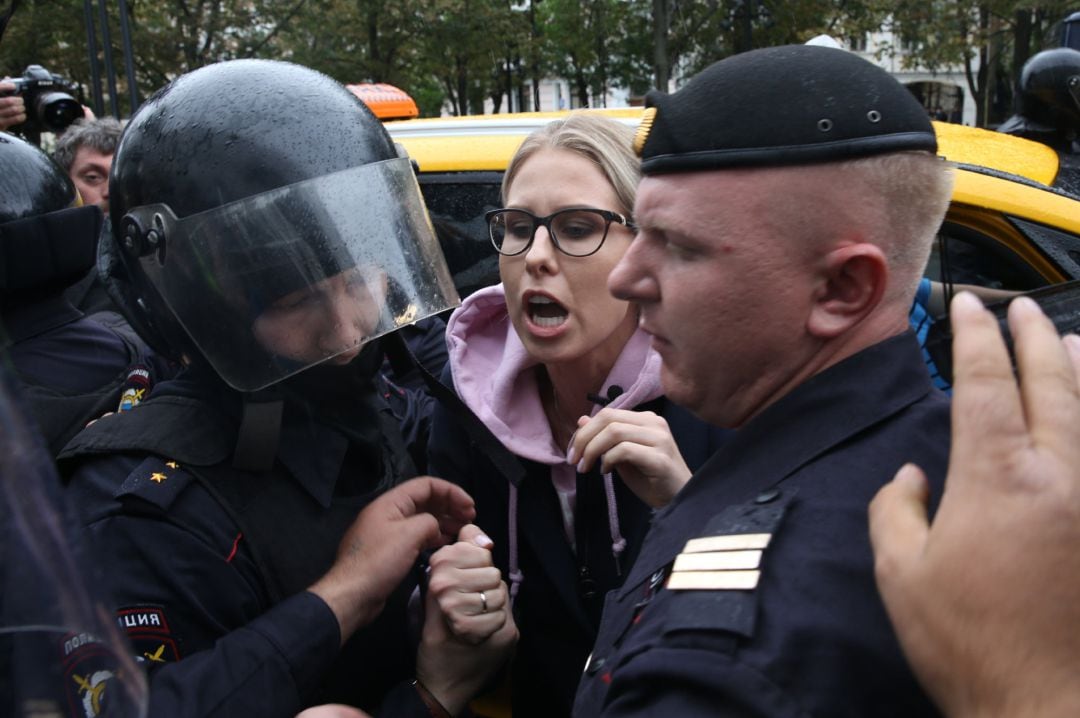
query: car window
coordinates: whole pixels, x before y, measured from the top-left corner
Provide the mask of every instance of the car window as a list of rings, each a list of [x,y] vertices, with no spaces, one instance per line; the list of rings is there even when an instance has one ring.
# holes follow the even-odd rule
[[[1025,291],[1044,286],[1049,283],[1017,253],[1003,243],[977,230],[949,222],[945,222],[939,232],[938,239],[933,246],[925,275],[932,280],[941,282],[949,279],[956,284],[970,284],[998,289],[1017,290]]]
[[[483,213],[500,205],[501,172],[421,173],[419,181],[430,216],[457,288],[462,298],[481,288],[498,282],[498,256],[491,244]]]

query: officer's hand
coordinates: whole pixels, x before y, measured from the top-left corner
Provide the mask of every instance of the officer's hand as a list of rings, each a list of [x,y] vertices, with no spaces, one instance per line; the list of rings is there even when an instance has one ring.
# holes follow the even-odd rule
[[[428,593],[434,597],[439,612],[430,620],[442,619],[453,636],[466,643],[479,644],[499,630],[508,619],[508,593],[500,571],[494,567],[491,554],[492,542],[478,527],[471,524],[463,528],[456,543],[439,549],[428,561],[431,569],[428,579]]]
[[[10,94],[14,92],[16,88],[14,84],[7,79],[0,80],[0,131],[4,131],[11,127],[25,122],[27,118],[25,104],[22,96]]]
[[[416,562],[421,551],[440,547],[452,541],[462,527],[475,517],[474,501],[460,488],[448,482],[428,477],[420,477],[406,482],[388,491],[366,507],[349,528],[339,546],[337,558],[330,571],[309,589],[325,601],[338,618],[343,642],[358,628],[374,619],[382,609],[386,599]]]
[[[1020,382],[1019,390],[994,318],[971,295],[962,293],[953,301],[954,363],[953,442],[945,491],[932,525],[927,525],[925,476],[917,467],[906,465],[870,504],[870,526],[879,587],[908,658],[926,689],[949,716],[1080,715],[1080,580],[1080,339],[1072,335],[1061,342],[1052,324],[1029,298],[1016,299],[1009,308],[1009,324],[1015,343]]]
[[[672,499],[691,477],[691,472],[682,457],[665,419],[652,412],[640,412],[606,408],[591,418],[584,416],[578,419],[578,429],[573,439],[568,460],[577,464],[580,472],[588,471],[597,460],[601,460],[601,471],[606,473],[616,469],[627,486],[644,502],[654,508],[663,507]]]
[[[476,567],[464,569],[477,575],[463,579],[461,586],[490,586],[493,570],[497,587],[485,591],[488,606],[485,613],[478,592],[462,592],[454,599],[449,598],[453,591],[449,582],[437,581],[437,572],[450,576],[450,568],[458,569],[457,564],[472,565],[483,562],[482,551],[490,565],[489,549],[480,547],[485,543],[490,547],[490,540],[477,539],[481,535],[477,527],[467,527],[458,543],[440,550],[432,558],[432,573],[426,598],[425,621],[417,657],[417,678],[450,714],[457,715],[509,658],[518,638],[518,632],[510,610],[506,584],[499,579],[497,569]],[[453,619],[448,620],[440,605],[440,597],[452,606]],[[489,637],[478,642],[475,638],[486,631]]]

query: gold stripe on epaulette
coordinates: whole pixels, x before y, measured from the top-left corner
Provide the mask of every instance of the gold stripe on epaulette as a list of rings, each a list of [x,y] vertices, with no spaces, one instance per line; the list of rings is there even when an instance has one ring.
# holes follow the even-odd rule
[[[643,114],[633,140],[632,147],[636,155],[641,156],[643,149],[653,125],[657,112],[657,107],[649,107],[644,110]]]
[[[693,539],[687,542],[682,553],[696,553],[716,551],[761,550],[768,546],[772,534],[764,533],[756,534],[742,534],[711,536]]]
[[[762,551],[729,551],[690,553],[680,554],[676,559],[672,570],[677,572],[682,571],[746,570],[759,568],[762,555]]]
[[[667,588],[671,590],[751,590],[756,588],[761,572],[757,570],[750,571],[693,571],[673,572],[668,579]]]

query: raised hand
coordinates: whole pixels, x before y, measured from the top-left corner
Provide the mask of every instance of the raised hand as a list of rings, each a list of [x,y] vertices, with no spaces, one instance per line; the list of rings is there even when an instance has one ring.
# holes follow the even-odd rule
[[[681,455],[665,419],[652,412],[642,412],[605,408],[593,417],[581,417],[578,422],[578,429],[573,439],[568,460],[577,464],[580,472],[588,471],[599,459],[602,473],[616,469],[627,486],[644,502],[654,508],[666,505],[690,478],[691,473]]]

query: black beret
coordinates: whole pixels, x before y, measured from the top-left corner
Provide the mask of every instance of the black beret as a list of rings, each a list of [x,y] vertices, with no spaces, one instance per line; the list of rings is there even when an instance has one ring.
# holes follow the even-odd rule
[[[794,165],[833,161],[899,151],[921,150],[936,152],[936,136],[926,111],[911,93],[883,69],[845,50],[816,46],[794,45],[755,50],[732,56],[706,68],[675,93],[651,92],[646,96],[646,110],[634,144],[645,174],[741,167]]]

